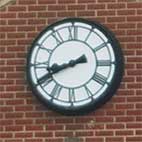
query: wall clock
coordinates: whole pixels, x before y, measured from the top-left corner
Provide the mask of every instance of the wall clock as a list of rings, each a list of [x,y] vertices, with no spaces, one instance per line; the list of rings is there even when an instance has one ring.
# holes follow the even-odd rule
[[[123,72],[123,57],[121,49],[119,44],[113,33],[99,23],[80,18],[68,18],[57,22],[50,25],[41,32],[34,41],[30,49],[27,60],[27,77],[30,85],[35,95],[45,104],[52,109],[67,115],[72,115],[83,114],[91,111],[99,107],[110,99],[115,93],[120,84]]]

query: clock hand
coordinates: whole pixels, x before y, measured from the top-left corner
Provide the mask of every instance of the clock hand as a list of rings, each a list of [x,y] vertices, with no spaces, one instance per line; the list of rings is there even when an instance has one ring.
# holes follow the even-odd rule
[[[48,73],[41,77],[38,81],[39,83],[43,83],[44,82],[50,78],[52,77],[52,75],[60,71],[69,67],[73,67],[77,64],[82,63],[86,63],[87,61],[86,57],[87,56],[83,55],[81,56],[75,60],[70,60],[69,63],[65,64],[67,63],[65,63],[61,65],[56,64],[56,63],[52,65],[52,66],[47,68],[48,72]]]
[[[73,67],[78,64],[81,63],[86,63],[87,61],[86,57],[87,56],[83,55],[81,56],[75,60],[70,60],[69,63],[65,63],[60,65],[56,64],[57,63],[53,64],[50,68],[47,68],[48,71],[52,73],[51,74],[57,73],[58,72],[69,67]]]
[[[52,77],[52,74],[50,73],[48,73],[46,74],[39,79],[38,81],[40,84],[45,82],[47,80]]]

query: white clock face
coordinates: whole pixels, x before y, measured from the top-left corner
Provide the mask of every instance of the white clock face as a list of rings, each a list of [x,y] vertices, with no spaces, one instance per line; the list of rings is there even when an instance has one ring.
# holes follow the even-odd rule
[[[89,23],[85,22],[81,20],[74,19],[70,19],[63,22],[58,22],[45,30],[45,31],[41,33],[32,46],[32,49],[30,53],[30,57],[28,61],[28,71],[32,85],[38,94],[49,103],[53,104],[55,106],[63,108],[74,109],[78,107],[82,107],[89,104],[94,102],[97,98],[101,97],[109,87],[115,75],[116,67],[116,59],[115,54],[111,40],[98,27]],[[57,68],[55,70],[55,64]]]

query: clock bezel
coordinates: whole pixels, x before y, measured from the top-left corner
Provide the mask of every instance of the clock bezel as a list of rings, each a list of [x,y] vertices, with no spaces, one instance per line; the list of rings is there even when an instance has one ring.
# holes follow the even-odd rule
[[[104,104],[109,100],[111,99],[114,94],[115,96],[115,94],[117,90],[120,85],[123,76],[124,70],[124,60],[123,53],[118,40],[116,38],[113,32],[112,32],[106,27],[98,22],[84,19],[82,18],[68,18],[61,20],[49,25],[43,30],[39,33],[32,43],[28,53],[27,56],[27,63],[26,70],[27,80],[29,84],[34,95],[45,105],[49,108],[60,113],[67,115],[80,115],[85,114],[92,111],[93,110],[95,110]],[[65,107],[56,105],[48,100],[45,100],[45,99],[38,91],[35,87],[32,81],[30,73],[30,60],[32,52],[37,42],[46,31],[51,29],[55,26],[65,23],[66,22],[82,22],[91,25],[91,26],[96,28],[102,32],[109,40],[110,44],[111,43],[114,53],[116,62],[115,65],[115,71],[112,79],[108,87],[105,92],[96,99],[95,99],[90,103],[86,105],[81,106],[72,108],[68,107]]]

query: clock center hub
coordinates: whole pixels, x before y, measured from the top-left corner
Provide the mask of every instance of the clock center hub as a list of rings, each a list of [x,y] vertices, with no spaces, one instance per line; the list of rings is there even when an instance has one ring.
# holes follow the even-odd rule
[[[67,41],[69,42],[65,42],[58,46],[53,52],[50,58],[49,65],[50,66],[51,66],[56,63],[56,64],[61,65],[65,63],[65,64],[71,61],[71,60],[75,60],[80,57],[80,56],[85,55],[87,62],[79,64],[74,65],[76,66],[70,67],[69,67],[53,75],[54,80],[60,85],[67,88],[76,88],[80,87],[89,81],[92,77],[95,72],[96,68],[96,59],[92,49],[85,44],[85,43],[78,41]]]

